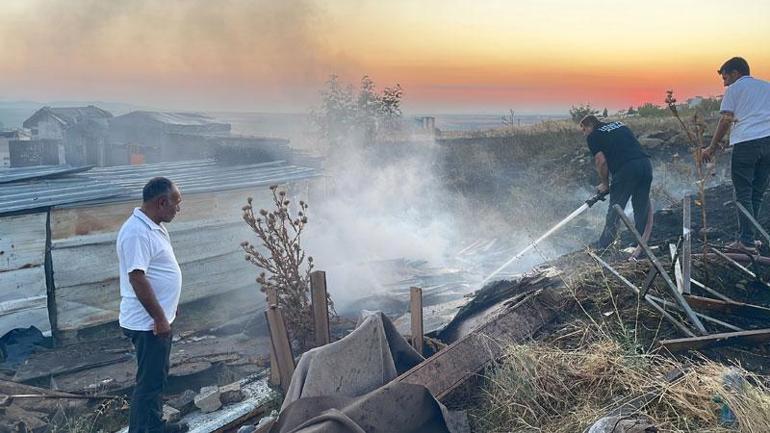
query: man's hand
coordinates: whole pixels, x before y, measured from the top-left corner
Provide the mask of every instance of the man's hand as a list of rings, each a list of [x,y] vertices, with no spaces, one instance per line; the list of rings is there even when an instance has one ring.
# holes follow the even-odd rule
[[[153,333],[157,336],[168,336],[171,332],[171,326],[165,318],[160,321],[155,321],[154,324]]]
[[[605,183],[603,182],[598,185],[597,185],[596,189],[597,193],[602,194],[609,192],[609,186]]]
[[[707,163],[711,162],[716,152],[716,148],[714,145],[710,145],[712,146],[704,147],[701,151],[701,160],[706,163]]]

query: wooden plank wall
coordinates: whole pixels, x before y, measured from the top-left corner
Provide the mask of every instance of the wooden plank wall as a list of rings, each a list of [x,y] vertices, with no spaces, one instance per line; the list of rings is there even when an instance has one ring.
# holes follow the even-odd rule
[[[119,290],[117,257],[115,246],[117,231],[137,204],[125,202],[84,208],[57,209],[52,212],[52,258],[54,273],[58,326],[61,331],[75,330],[117,320],[120,297]],[[242,190],[224,193],[184,194],[181,213],[168,227],[176,255],[182,269],[183,281],[182,303],[256,285],[257,268],[245,261],[240,242],[254,239],[254,235],[240,217],[248,196],[253,196],[255,206],[269,207],[272,203],[271,192],[264,186],[255,191]]]
[[[50,330],[46,301],[46,289],[44,265],[46,238],[46,212],[32,214],[0,217],[0,337],[13,328],[36,326],[42,331]]]

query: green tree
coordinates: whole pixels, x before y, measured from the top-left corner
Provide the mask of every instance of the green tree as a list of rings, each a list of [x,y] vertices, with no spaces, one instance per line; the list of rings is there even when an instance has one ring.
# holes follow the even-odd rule
[[[581,105],[575,106],[574,105],[570,108],[569,113],[571,118],[575,123],[579,123],[586,115],[597,115],[600,111],[593,109],[589,104]]]
[[[332,75],[321,92],[321,104],[311,112],[311,118],[320,141],[329,146],[336,146],[359,139],[363,139],[365,143],[372,143],[385,134],[399,127],[402,114],[401,105],[403,90],[398,83],[393,87],[385,87],[381,93],[377,91],[375,83],[369,76],[365,75],[361,78],[359,90],[356,94],[351,85],[343,83],[337,75]]]
[[[667,115],[667,109],[660,107],[648,102],[638,107],[637,112],[640,117],[663,117]]]
[[[605,107],[602,114],[602,117],[606,118],[607,116],[608,118],[608,111],[606,107]]]

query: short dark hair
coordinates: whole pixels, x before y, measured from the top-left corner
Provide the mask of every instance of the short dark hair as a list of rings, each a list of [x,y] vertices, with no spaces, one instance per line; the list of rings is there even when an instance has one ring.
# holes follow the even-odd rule
[[[717,72],[720,74],[735,71],[739,72],[742,75],[750,75],[750,68],[747,61],[740,57],[733,57],[725,62],[720,68]]]
[[[597,126],[601,123],[598,118],[594,115],[589,114],[583,117],[580,122],[580,126],[593,127],[595,128]]]
[[[164,177],[156,177],[149,180],[143,189],[143,201],[146,203],[162,195],[167,195],[171,193],[174,185],[172,181]]]

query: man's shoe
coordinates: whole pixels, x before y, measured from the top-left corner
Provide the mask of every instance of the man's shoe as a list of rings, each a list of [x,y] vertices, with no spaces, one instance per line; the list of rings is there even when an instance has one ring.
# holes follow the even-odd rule
[[[753,255],[757,255],[759,250],[753,245],[747,245],[740,241],[735,241],[725,246],[725,250]]]
[[[185,422],[175,422],[173,423],[165,423],[163,433],[186,433],[189,429],[189,425]]]

